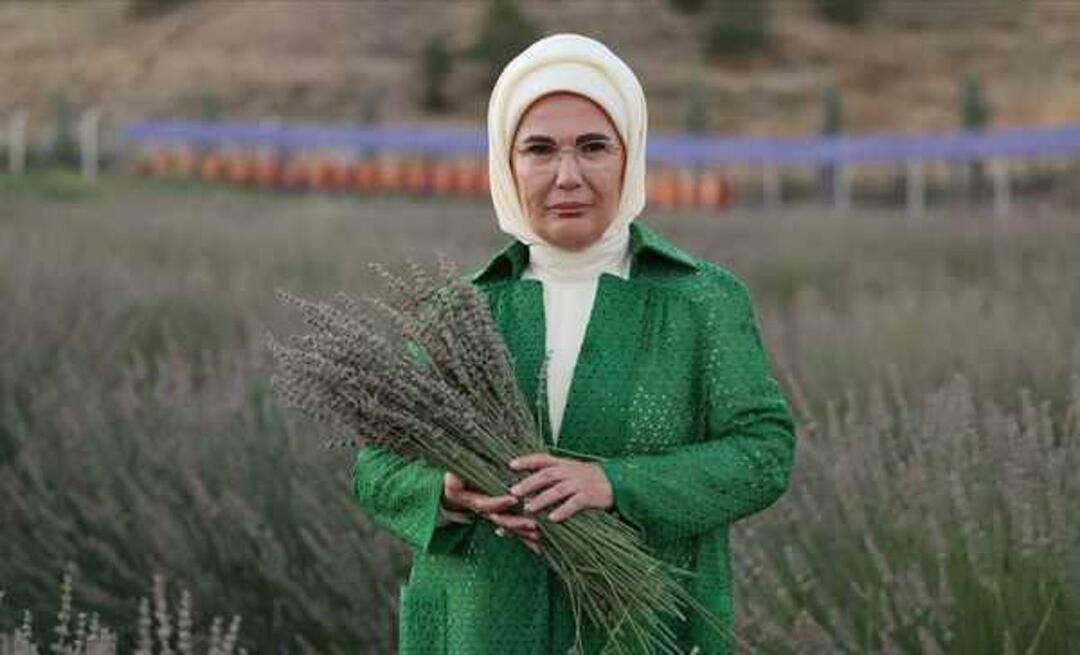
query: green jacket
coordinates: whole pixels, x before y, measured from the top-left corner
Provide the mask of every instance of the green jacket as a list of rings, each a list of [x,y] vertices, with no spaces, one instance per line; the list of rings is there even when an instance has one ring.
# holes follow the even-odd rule
[[[728,528],[736,520],[766,508],[786,490],[793,461],[794,431],[787,404],[771,372],[746,286],[723,268],[690,256],[642,225],[631,224],[632,260],[629,279],[603,273],[570,388],[557,450],[600,456],[613,490],[616,513],[640,529],[647,544],[660,558],[697,574],[689,586],[696,598],[731,625],[733,614]],[[355,465],[355,499],[374,523],[406,540],[413,549],[412,570],[400,593],[399,652],[403,654],[506,655],[565,654],[573,643],[572,613],[560,581],[519,540],[494,536],[493,524],[483,519],[440,526],[437,520],[444,471],[420,462],[408,461],[376,446],[361,447]],[[541,281],[520,278],[529,258],[526,245],[515,241],[470,278],[486,297],[511,354],[519,384],[534,409],[546,338]],[[702,654],[729,653],[729,642],[692,614],[688,620],[672,625],[688,651],[696,644]],[[604,636],[589,628],[584,633],[586,653],[598,653]],[[544,441],[553,442],[545,419]]]

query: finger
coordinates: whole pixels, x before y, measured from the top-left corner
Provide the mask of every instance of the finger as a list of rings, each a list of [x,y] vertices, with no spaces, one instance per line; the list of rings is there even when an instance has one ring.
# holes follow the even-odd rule
[[[456,492],[464,489],[465,486],[463,480],[452,472],[447,471],[444,477],[444,490],[451,492]]]
[[[539,530],[539,526],[536,520],[526,517],[500,513],[494,513],[488,515],[489,520],[504,528],[516,531],[525,531],[534,532]]]
[[[519,481],[510,487],[509,491],[518,497],[524,497],[535,493],[555,483],[563,480],[565,476],[565,472],[560,468],[552,467],[546,467],[534,473]]]
[[[569,518],[585,507],[584,504],[580,499],[580,495],[573,495],[572,497],[550,513],[548,517],[551,522],[559,522]]]
[[[524,508],[526,512],[540,512],[551,505],[568,497],[575,493],[575,489],[565,481],[562,481],[529,500],[526,504]]]
[[[534,453],[514,458],[509,464],[510,468],[514,470],[531,469],[552,465],[558,463],[559,459],[547,453]]]
[[[503,512],[516,505],[519,501],[517,497],[509,495],[494,497],[475,492],[466,491],[461,493],[457,500],[477,513],[489,514],[496,512]]]

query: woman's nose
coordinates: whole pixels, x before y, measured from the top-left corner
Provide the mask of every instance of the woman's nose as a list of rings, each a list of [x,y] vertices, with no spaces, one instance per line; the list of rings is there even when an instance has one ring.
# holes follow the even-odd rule
[[[560,156],[559,159],[555,184],[557,188],[564,189],[574,189],[582,184],[581,173],[576,156],[572,152],[567,156]]]

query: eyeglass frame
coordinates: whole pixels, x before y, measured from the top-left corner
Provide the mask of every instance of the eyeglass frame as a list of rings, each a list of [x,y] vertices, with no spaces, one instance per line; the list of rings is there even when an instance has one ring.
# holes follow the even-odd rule
[[[573,151],[575,159],[579,167],[584,168],[592,166],[607,165],[618,161],[618,155],[623,148],[622,144],[612,140],[608,135],[599,133],[589,133],[578,137],[574,145],[555,148],[555,152],[549,153],[553,158],[549,161],[530,161],[528,150],[535,146],[547,146],[554,147],[554,140],[549,137],[543,137],[531,136],[526,138],[521,146],[514,145],[513,154],[524,158],[532,169],[538,172],[550,173],[557,171],[562,161],[563,153],[567,150]],[[580,149],[594,144],[601,144],[605,145],[604,152],[609,154],[601,161],[589,161]]]

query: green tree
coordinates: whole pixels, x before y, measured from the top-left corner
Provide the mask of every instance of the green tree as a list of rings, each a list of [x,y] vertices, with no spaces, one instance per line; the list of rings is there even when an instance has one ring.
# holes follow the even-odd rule
[[[859,25],[864,21],[875,4],[877,0],[814,0],[815,7],[821,17],[831,22],[851,26]]]
[[[991,117],[991,109],[982,91],[981,85],[977,76],[973,74],[968,74],[964,81],[962,89],[961,111],[963,127],[967,130],[982,130],[989,124]]]
[[[822,123],[821,132],[823,135],[830,136],[838,134],[843,131],[843,103],[841,91],[836,86],[831,86],[825,90],[822,100]]]
[[[686,132],[698,134],[706,132],[708,124],[708,90],[700,77],[696,77],[685,90],[683,103],[683,121]]]
[[[668,0],[668,3],[675,11],[686,14],[697,14],[708,5],[709,0]]]
[[[768,45],[770,37],[769,8],[767,0],[712,0],[709,4],[702,23],[702,43],[705,56],[713,60],[725,57],[749,54],[763,49]]]
[[[540,37],[540,31],[520,9],[513,0],[489,0],[488,5],[475,42],[466,51],[466,56],[486,62],[490,81],[493,84],[504,67],[512,58]]]
[[[137,20],[139,19],[152,18],[166,13],[186,4],[193,2],[193,0],[128,0],[127,7],[127,14],[132,18]]]
[[[76,136],[76,110],[66,95],[61,92],[53,96],[53,136],[49,147],[48,160],[53,166],[70,167],[76,167],[79,163],[79,148]]]
[[[452,55],[446,43],[447,39],[445,34],[440,33],[430,37],[425,44],[421,54],[420,71],[423,85],[421,101],[422,108],[427,112],[436,113],[444,111],[449,108],[449,102],[446,96],[445,87],[452,68]]]

